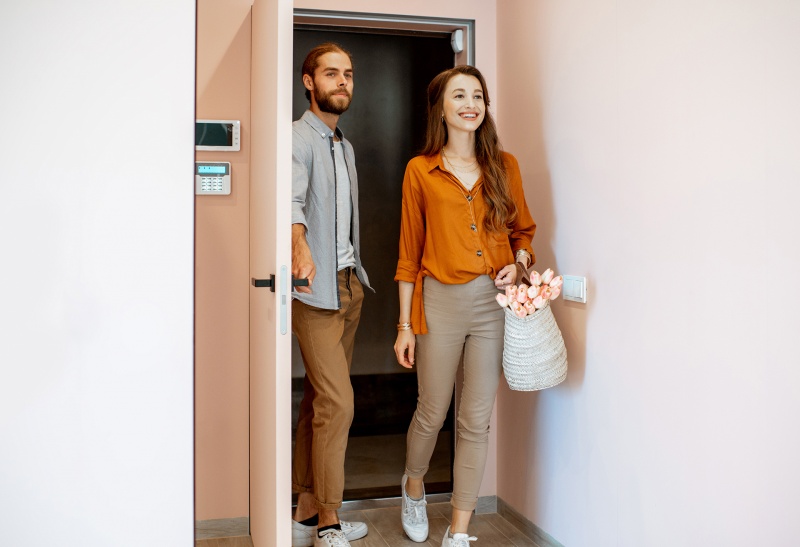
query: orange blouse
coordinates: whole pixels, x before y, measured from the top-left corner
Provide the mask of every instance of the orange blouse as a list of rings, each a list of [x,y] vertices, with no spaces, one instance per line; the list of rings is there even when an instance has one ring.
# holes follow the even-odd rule
[[[417,156],[407,164],[403,185],[399,257],[395,281],[407,281],[415,284],[412,302],[411,321],[414,334],[426,334],[427,330],[422,300],[422,284],[424,276],[430,276],[445,284],[462,284],[484,274],[494,278],[499,270],[515,261],[515,252],[523,248],[535,257],[530,244],[536,228],[525,201],[518,162],[514,156],[503,152],[512,199],[517,207],[517,217],[510,234],[487,231],[483,224],[487,206],[483,192],[483,177],[478,179],[470,192],[444,166],[441,155],[431,157]]]

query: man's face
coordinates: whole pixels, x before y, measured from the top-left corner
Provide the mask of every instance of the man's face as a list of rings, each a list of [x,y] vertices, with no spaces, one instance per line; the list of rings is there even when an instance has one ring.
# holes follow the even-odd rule
[[[303,80],[305,87],[310,90],[312,98],[322,112],[340,115],[348,109],[352,98],[353,82],[353,71],[350,59],[347,55],[339,52],[329,52],[318,58],[318,65],[313,79],[308,75],[304,75]]]

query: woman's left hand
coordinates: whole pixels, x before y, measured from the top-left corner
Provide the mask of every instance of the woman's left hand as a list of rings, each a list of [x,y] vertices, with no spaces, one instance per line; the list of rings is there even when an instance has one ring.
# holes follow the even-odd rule
[[[501,269],[498,273],[494,281],[497,288],[502,289],[510,285],[515,284],[517,275],[517,269],[515,264],[509,264]]]

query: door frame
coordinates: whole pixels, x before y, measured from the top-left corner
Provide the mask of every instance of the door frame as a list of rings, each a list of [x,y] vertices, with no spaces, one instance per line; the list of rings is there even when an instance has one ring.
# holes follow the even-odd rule
[[[340,27],[340,30],[349,28],[368,29],[390,32],[414,32],[451,33],[457,30],[462,30],[464,34],[464,48],[462,52],[455,54],[455,65],[467,64],[474,65],[475,61],[475,21],[471,19],[442,18],[434,17],[385,14],[360,12],[302,9],[294,9],[294,24],[306,26]]]
[[[264,150],[263,154],[251,154],[251,203],[250,270],[252,276],[263,278],[274,272],[277,286],[274,299],[262,288],[251,288],[250,333],[251,360],[250,366],[250,532],[254,547],[289,544],[290,538],[288,519],[291,502],[291,367],[285,365],[291,362],[291,334],[286,332],[285,324],[291,325],[291,305],[285,315],[281,316],[281,288],[290,283],[285,266],[291,271],[289,202],[291,197],[288,184],[278,184],[278,180],[291,180],[291,110],[292,78],[274,78],[274,74],[292,74],[292,35],[295,25],[371,29],[389,32],[453,32],[460,29],[464,34],[464,51],[454,54],[454,64],[475,64],[475,20],[304,9],[293,9],[293,0],[254,0],[252,10],[251,129],[252,147]],[[274,204],[287,202],[287,207],[276,207],[276,218],[259,218],[259,214],[272,214],[272,210],[263,203],[274,196]],[[254,338],[261,338],[268,330],[266,347],[254,346]],[[273,239],[262,248],[259,244],[258,233]],[[286,223],[286,230],[281,229],[281,223]]]

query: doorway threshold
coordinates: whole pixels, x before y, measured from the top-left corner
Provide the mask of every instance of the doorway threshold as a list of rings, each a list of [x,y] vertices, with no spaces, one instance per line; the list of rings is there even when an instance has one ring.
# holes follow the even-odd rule
[[[367,499],[363,500],[343,501],[340,511],[356,511],[372,509],[377,509],[391,507],[401,507],[402,497],[386,497],[388,498]],[[426,500],[429,504],[434,503],[449,503],[451,498],[451,493],[443,493],[441,494],[426,494]]]

